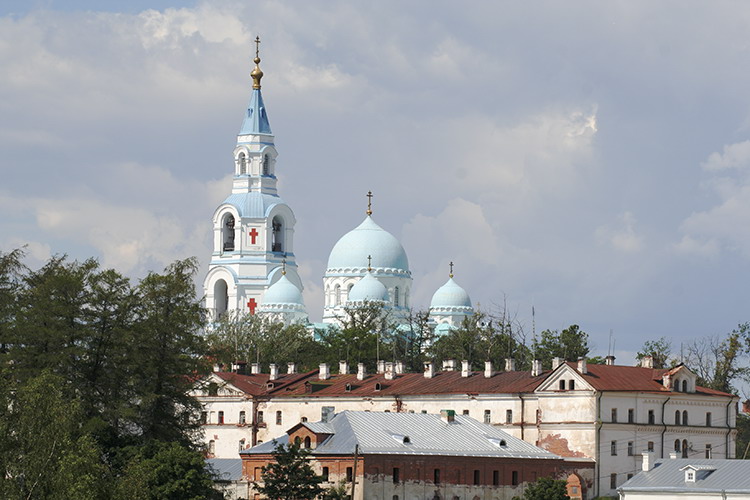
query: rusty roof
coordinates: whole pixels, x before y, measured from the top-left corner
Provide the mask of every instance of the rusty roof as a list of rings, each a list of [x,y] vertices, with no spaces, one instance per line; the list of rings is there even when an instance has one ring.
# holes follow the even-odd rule
[[[270,380],[270,375],[265,373],[245,375],[232,372],[214,372],[213,374],[225,381],[233,385],[248,395],[257,396],[268,394],[269,392],[283,387],[317,373],[317,371],[299,374],[283,374],[273,381]],[[273,387],[269,387],[269,383],[273,383]]]

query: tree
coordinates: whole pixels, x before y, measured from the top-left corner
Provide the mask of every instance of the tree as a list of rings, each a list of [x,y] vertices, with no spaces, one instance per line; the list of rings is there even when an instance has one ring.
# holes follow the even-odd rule
[[[551,367],[553,357],[558,357],[568,361],[575,361],[581,357],[586,357],[590,350],[588,343],[588,334],[580,329],[578,325],[573,324],[560,332],[553,330],[544,330],[541,334],[539,341],[535,340],[532,346],[532,351],[536,359],[541,359],[544,367]]]
[[[667,368],[675,364],[674,360],[670,361],[670,357],[672,352],[672,346],[671,341],[664,337],[660,337],[659,339],[646,341],[640,351],[637,352],[637,359],[640,363],[644,357],[651,356],[653,360],[653,367],[657,369]]]
[[[697,372],[699,385],[724,392],[735,392],[734,382],[738,380],[747,380],[750,370],[743,361],[743,357],[748,353],[748,346],[750,346],[750,323],[745,323],[740,325],[725,337],[714,336],[696,340],[687,345],[687,350],[686,364]]]
[[[570,498],[567,494],[566,480],[557,480],[547,477],[542,477],[535,482],[527,485],[521,497],[514,497],[514,500],[567,500]]]
[[[324,481],[321,476],[316,475],[309,462],[310,452],[304,449],[297,443],[286,445],[279,443],[274,450],[274,461],[263,468],[261,472],[262,484],[254,482],[254,488],[260,493],[268,498],[288,500],[313,500],[326,491],[319,485]]]

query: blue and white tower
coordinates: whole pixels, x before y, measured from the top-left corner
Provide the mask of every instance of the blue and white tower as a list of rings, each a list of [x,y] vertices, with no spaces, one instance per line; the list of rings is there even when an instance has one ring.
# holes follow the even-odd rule
[[[461,325],[463,319],[474,314],[474,310],[472,304],[469,294],[460,286],[454,281],[453,264],[451,261],[449,277],[448,281],[435,292],[432,298],[429,311],[430,320],[435,324],[435,331],[438,335],[447,333],[451,330]]]
[[[302,283],[296,271],[297,267],[293,250],[293,241],[295,218],[293,211],[279,196],[277,190],[276,163],[277,153],[261,91],[261,80],[263,73],[259,67],[260,61],[258,47],[260,40],[256,38],[255,66],[251,74],[253,82],[251,98],[234,149],[234,174],[231,194],[218,206],[213,217],[213,251],[204,285],[204,292],[207,308],[215,319],[228,311],[241,311],[255,313],[267,289],[282,277],[282,261],[286,262],[286,281],[302,290]]]

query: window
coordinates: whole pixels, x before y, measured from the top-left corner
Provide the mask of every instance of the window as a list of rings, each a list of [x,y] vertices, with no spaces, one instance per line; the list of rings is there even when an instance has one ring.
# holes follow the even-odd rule
[[[633,476],[633,474],[632,473],[628,473],[627,475],[627,479],[630,480]]]
[[[682,424],[683,426],[687,426],[688,424],[688,414],[687,410],[684,410],[682,414]]]
[[[433,474],[433,480],[434,484],[440,484],[440,469],[434,469]]]
[[[687,382],[688,381],[684,380],[682,382],[682,392],[688,392],[687,386]]]
[[[712,457],[712,445],[710,444],[706,444],[705,447],[705,458],[707,459],[711,459]]]
[[[491,410],[487,409],[488,410],[484,410],[484,423],[486,424],[490,424],[491,422]]]
[[[506,424],[512,424],[513,422],[513,411],[509,409],[507,410],[506,411]]]
[[[680,390],[680,382],[679,380],[675,380],[674,383],[674,390],[675,392],[679,392]]]
[[[628,423],[632,423],[631,424],[635,422],[635,416],[634,409],[630,408],[632,409],[628,409]]]
[[[617,421],[617,410],[618,409],[615,408],[611,409],[611,421],[612,423],[616,423]]]
[[[336,284],[334,291],[335,297],[334,305],[338,306],[341,305],[341,289],[340,285]]]
[[[500,478],[499,471],[497,470],[493,470],[493,486],[498,486],[500,483]]]
[[[255,467],[254,470],[254,479],[259,481],[260,480],[262,479],[262,468],[259,467]]]
[[[711,427],[712,425],[712,414],[711,412],[707,412],[706,415],[706,425],[707,427]]]
[[[304,448],[306,449],[310,449],[311,447],[311,438],[308,436],[304,438]]]
[[[398,467],[394,467],[392,473],[393,483],[396,484],[400,482],[400,470]]]
[[[688,458],[689,445],[688,444],[687,440],[683,440],[682,443],[682,458]]]
[[[398,307],[400,304],[400,292],[399,287],[395,287],[394,292],[394,306]]]
[[[559,390],[564,391],[566,386],[565,380],[564,379],[560,379],[562,380],[559,380]]]
[[[654,443],[653,441],[649,441],[647,444],[647,451],[649,452],[653,452],[654,450]]]
[[[427,414],[427,410],[421,410],[422,415],[423,414]]]
[[[246,440],[244,438],[240,440],[239,441],[238,445],[239,451],[241,451],[246,448],[245,447]]]
[[[674,451],[679,453],[681,450],[681,446],[680,441],[678,438],[674,443]]]
[[[272,221],[272,252],[284,252],[285,250],[284,246],[285,228],[285,224],[283,218],[279,216],[275,216]]]
[[[681,415],[679,410],[676,410],[675,413],[675,425],[680,425],[681,417]]]
[[[217,396],[218,394],[218,386],[219,385],[214,382],[212,382],[208,384],[208,395],[211,396]]]
[[[536,420],[539,424],[542,420],[542,411],[541,409],[537,409],[536,412]]]
[[[240,153],[238,157],[239,167],[239,173],[242,174],[246,174],[247,170],[247,162],[245,153]]]
[[[629,456],[633,456],[634,454],[634,444],[631,440],[627,445],[627,455]]]
[[[200,419],[201,424],[207,424],[208,422],[208,412],[206,411],[202,411],[201,414],[201,421]]]
[[[219,411],[218,414],[218,424],[224,424],[224,413],[223,411]]]
[[[617,442],[618,441],[614,440],[612,441],[611,442],[611,456],[616,456],[617,454]]]
[[[276,411],[276,425],[282,425],[282,411]]]
[[[393,495],[392,498],[392,500],[399,500],[399,496],[397,495]]]
[[[268,155],[264,155],[263,162],[262,170],[262,174],[265,176],[269,175],[269,159]]]
[[[473,473],[473,484],[475,485],[479,485],[481,479],[480,470],[474,470]]]
[[[469,416],[469,411],[468,409],[464,409],[463,412],[462,412],[464,416]]]
[[[329,477],[329,468],[327,467],[323,467],[321,476],[322,474],[323,481],[327,482]]]
[[[575,380],[572,379],[568,381],[568,387],[570,391],[575,390]]]
[[[654,410],[648,410],[648,424],[650,425],[654,425],[655,423],[655,415]]]
[[[512,471],[511,476],[511,484],[514,486],[519,484],[519,475],[518,471]]]
[[[692,482],[696,481],[695,480],[695,475],[694,471],[692,471],[688,470],[686,476],[686,480]]]
[[[210,440],[208,446],[208,453],[211,455],[215,454],[215,442],[214,440]]]
[[[346,482],[352,482],[353,478],[353,471],[352,467],[347,467],[346,470]]]
[[[380,391],[382,389],[382,385],[380,383],[376,383],[375,386],[375,391]]]
[[[612,489],[616,489],[617,485],[617,475],[616,473],[612,473],[611,475],[610,473],[610,488]]]
[[[246,422],[246,412],[244,411],[240,411],[239,414],[239,423],[241,424],[245,424]]]
[[[263,411],[258,411],[257,414],[257,422],[258,424],[262,424],[264,422],[264,418]]]

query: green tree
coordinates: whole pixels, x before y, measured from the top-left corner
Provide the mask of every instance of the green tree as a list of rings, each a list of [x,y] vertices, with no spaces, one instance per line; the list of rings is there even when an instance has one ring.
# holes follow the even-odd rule
[[[558,357],[568,361],[576,361],[578,358],[587,356],[590,350],[588,343],[588,334],[581,330],[579,326],[574,324],[559,332],[555,330],[543,330],[538,341],[535,340],[532,346],[532,351],[536,359],[542,360],[543,366],[547,368],[551,367],[553,357]]]
[[[736,439],[736,457],[742,459],[746,459],[750,458],[750,416],[744,413],[738,413],[736,419],[737,436]]]
[[[735,392],[734,383],[739,380],[747,380],[750,371],[745,360],[750,344],[750,323],[745,323],[740,325],[725,337],[718,336],[708,337],[696,340],[686,346],[687,355],[685,363],[698,374],[698,385],[729,393]]]
[[[557,480],[546,477],[542,477],[535,482],[527,485],[521,497],[514,497],[514,500],[567,500],[570,498],[567,494],[566,480]]]
[[[672,353],[672,346],[671,341],[664,337],[661,337],[656,340],[649,340],[644,343],[642,348],[637,353],[637,360],[640,362],[645,356],[651,356],[653,360],[653,367],[657,369],[667,368],[675,364],[674,360],[670,361],[670,357]]]
[[[254,483],[254,488],[261,494],[273,499],[294,500],[312,500],[324,493],[325,489],[320,486],[324,479],[320,476],[316,475],[309,462],[309,451],[302,449],[298,443],[292,443],[288,445],[278,444],[274,450],[274,461],[263,468],[261,473],[262,483]]]

